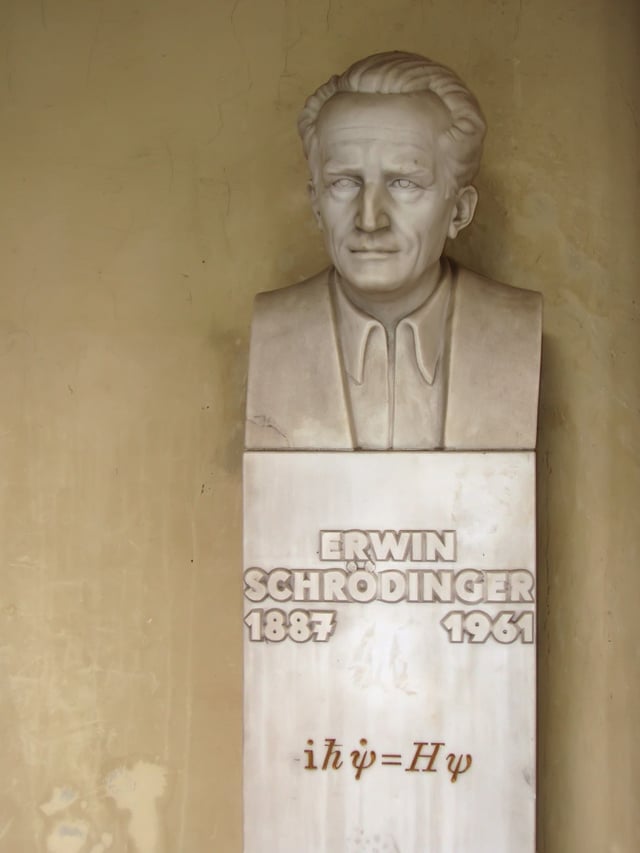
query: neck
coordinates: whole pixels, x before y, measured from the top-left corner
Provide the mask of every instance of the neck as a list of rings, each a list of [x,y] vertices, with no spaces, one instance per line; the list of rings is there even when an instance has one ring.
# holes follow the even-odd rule
[[[425,303],[436,289],[441,276],[442,263],[438,262],[426,271],[420,279],[405,290],[396,291],[392,293],[366,292],[356,288],[349,282],[337,273],[339,282],[343,290],[353,304],[364,312],[380,322],[388,332],[392,332],[401,320],[412,313]]]

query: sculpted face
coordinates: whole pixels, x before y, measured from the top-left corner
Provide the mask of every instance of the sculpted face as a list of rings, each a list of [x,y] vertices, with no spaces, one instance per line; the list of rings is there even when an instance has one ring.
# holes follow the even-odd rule
[[[473,186],[457,190],[447,170],[447,155],[440,138],[450,125],[449,113],[435,96],[428,94],[403,95],[353,94],[334,95],[323,107],[317,121],[317,146],[311,167],[313,176],[311,192],[314,211],[333,262],[345,282],[354,291],[371,299],[392,300],[421,287],[436,274],[446,238],[455,236],[472,219],[477,195]]]

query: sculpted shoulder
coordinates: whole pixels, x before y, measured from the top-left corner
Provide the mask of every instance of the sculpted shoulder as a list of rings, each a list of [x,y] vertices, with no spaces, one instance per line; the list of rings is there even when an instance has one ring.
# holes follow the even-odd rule
[[[535,447],[541,346],[542,303],[541,294],[497,282],[454,264],[454,280],[448,363],[448,399],[445,426],[444,447],[451,449],[530,449]],[[348,414],[348,404],[328,282],[328,270],[311,278],[283,289],[257,294],[253,321],[247,402],[247,449],[352,449],[354,445]]]
[[[301,312],[308,316],[308,321],[312,320],[316,310],[321,309],[328,299],[328,279],[329,269],[325,269],[313,276],[300,282],[274,290],[260,292],[255,296],[253,322],[266,323],[272,321],[277,324],[278,334],[286,333],[288,328],[295,328],[296,319]]]
[[[461,266],[457,266],[457,287],[463,298],[468,304],[470,308],[476,308],[487,314],[496,311],[502,315],[507,314],[519,315],[531,321],[541,317],[542,311],[542,296],[539,292],[521,288],[495,281]]]
[[[252,325],[247,397],[247,412],[246,449],[350,449],[352,445],[346,403],[344,399],[343,379],[328,283],[328,269],[311,278],[282,289],[260,293],[256,296]]]
[[[449,377],[450,388],[446,428],[446,447],[461,449],[533,449],[536,442],[538,393],[541,357],[542,317],[542,297],[539,293],[496,282],[461,267],[457,271],[452,319]]]

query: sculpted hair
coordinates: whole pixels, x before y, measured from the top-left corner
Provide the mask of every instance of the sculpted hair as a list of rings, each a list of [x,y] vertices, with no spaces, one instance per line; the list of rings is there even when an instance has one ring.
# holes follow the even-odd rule
[[[330,98],[339,93],[374,94],[398,94],[431,93],[438,97],[450,115],[451,125],[443,136],[443,142],[448,151],[448,165],[451,176],[458,187],[466,186],[473,180],[479,168],[486,129],[486,122],[476,98],[452,70],[418,54],[394,51],[371,55],[353,64],[342,74],[333,76],[308,98],[298,120],[298,129],[307,159],[312,169],[317,146],[316,124],[320,111]]]

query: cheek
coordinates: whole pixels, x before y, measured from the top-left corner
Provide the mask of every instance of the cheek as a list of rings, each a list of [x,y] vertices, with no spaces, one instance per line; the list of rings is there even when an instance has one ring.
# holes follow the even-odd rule
[[[334,235],[339,229],[340,217],[334,206],[331,202],[325,199],[320,203],[318,208],[323,230],[328,235]]]
[[[431,211],[427,214],[416,219],[413,224],[412,233],[415,239],[423,242],[423,250],[436,243],[447,234],[450,216],[448,211],[443,210],[441,211]]]
[[[418,207],[407,207],[395,219],[395,223],[398,229],[413,240],[433,229],[435,217],[430,209],[426,210]]]
[[[341,247],[344,243],[345,237],[339,227],[333,219],[329,221],[323,218],[323,225],[322,230],[325,244],[333,256],[337,255]]]
[[[332,244],[337,245],[348,236],[348,228],[346,228],[344,222],[334,216],[334,217],[327,218],[323,217],[323,230]]]

